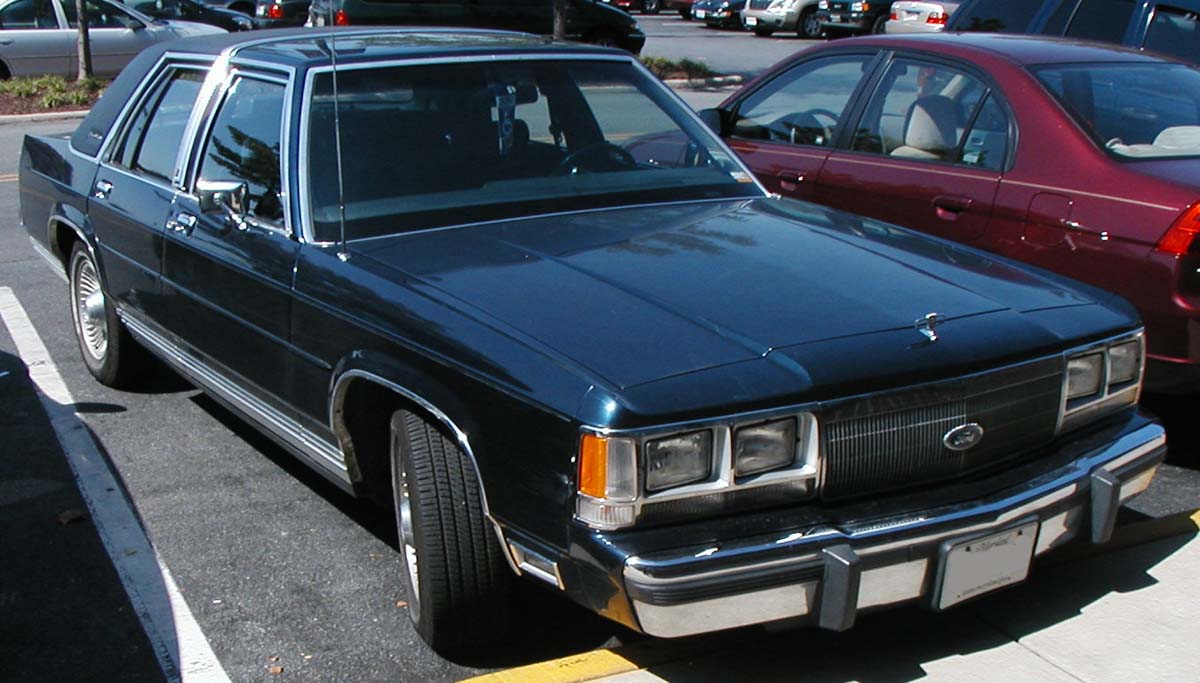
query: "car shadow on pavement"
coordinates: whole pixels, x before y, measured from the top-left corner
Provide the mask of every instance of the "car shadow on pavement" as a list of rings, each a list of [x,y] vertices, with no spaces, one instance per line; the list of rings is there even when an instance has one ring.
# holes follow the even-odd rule
[[[20,357],[0,351],[0,523],[0,668],[0,679],[31,682],[86,681],[169,681],[147,635],[102,539],[49,417]],[[174,636],[170,605],[153,552],[141,553],[127,547],[121,565],[137,575],[142,615],[148,614]],[[54,411],[58,418],[89,406],[80,404]],[[118,499],[124,492],[109,490]]]

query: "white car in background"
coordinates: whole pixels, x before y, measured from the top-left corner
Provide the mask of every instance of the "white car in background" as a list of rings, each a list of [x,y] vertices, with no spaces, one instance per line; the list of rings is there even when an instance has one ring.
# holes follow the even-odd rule
[[[816,15],[818,0],[748,0],[745,8],[742,12],[743,24],[758,36],[763,37],[769,36],[778,31],[796,31],[801,38],[817,39],[822,35],[822,26]]]
[[[885,32],[890,34],[905,33],[927,33],[944,31],[949,16],[962,3],[958,2],[930,2],[922,0],[898,0],[892,4],[889,20],[885,24]]]
[[[19,76],[58,75],[72,77],[78,72],[76,5],[74,0],[0,0],[0,79]],[[115,76],[137,53],[150,44],[177,38],[227,32],[221,28],[192,22],[156,20],[123,5],[105,0],[86,0],[94,75],[103,78]]]

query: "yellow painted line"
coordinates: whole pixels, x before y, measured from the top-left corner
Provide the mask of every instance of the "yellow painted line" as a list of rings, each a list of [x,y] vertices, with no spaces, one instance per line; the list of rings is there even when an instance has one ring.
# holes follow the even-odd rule
[[[0,174],[0,182],[15,182],[19,179],[17,174]]]
[[[466,679],[459,683],[574,683],[636,671],[645,667],[645,662],[639,664],[618,654],[611,650],[598,650],[590,652],[508,669]]]

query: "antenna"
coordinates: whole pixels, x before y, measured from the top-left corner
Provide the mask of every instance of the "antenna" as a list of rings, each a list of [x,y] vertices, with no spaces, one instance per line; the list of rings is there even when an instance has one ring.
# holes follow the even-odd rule
[[[344,262],[350,258],[346,246],[345,219],[345,207],[339,105],[338,74],[336,51],[336,28],[334,23],[335,15],[333,7],[335,3],[331,2],[328,5],[328,21],[330,28],[330,41],[329,45],[332,67],[332,81],[334,112],[334,136],[337,179],[339,235],[337,258]]]

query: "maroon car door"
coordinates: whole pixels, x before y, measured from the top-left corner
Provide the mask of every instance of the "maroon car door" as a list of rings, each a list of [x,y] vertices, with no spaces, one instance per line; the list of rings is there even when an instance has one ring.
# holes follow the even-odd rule
[[[1008,151],[1010,118],[1000,98],[979,78],[966,71],[940,63],[901,57],[892,60],[864,108],[846,148],[834,151],[825,162],[812,198],[818,202],[962,242],[978,241],[985,233]]]
[[[737,104],[732,114],[728,135],[728,143],[743,158],[769,190],[800,199],[813,199],[813,186],[824,162],[831,150],[842,120],[855,94],[868,74],[877,54],[873,52],[833,55],[804,61],[779,74]]]

